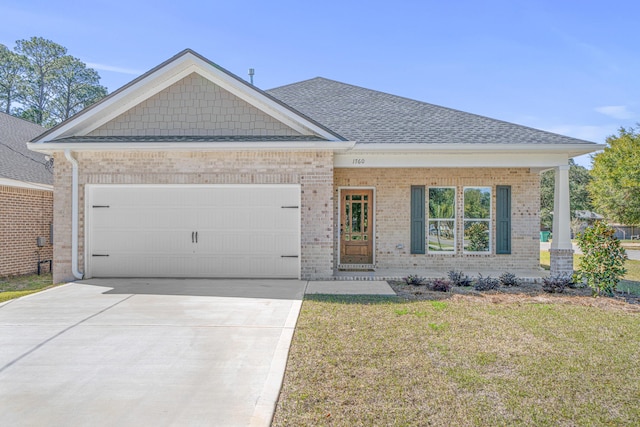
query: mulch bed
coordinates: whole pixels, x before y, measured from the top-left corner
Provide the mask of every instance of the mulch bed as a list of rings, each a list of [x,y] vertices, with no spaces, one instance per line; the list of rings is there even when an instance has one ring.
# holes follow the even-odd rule
[[[625,294],[617,292],[614,297],[593,297],[590,288],[565,288],[564,292],[551,294],[543,291],[542,284],[536,283],[522,283],[517,286],[506,287],[502,286],[497,290],[487,291],[477,291],[472,287],[452,286],[449,292],[432,291],[428,279],[422,285],[409,285],[402,281],[387,281],[399,297],[409,301],[425,300],[462,299],[472,299],[494,303],[553,303],[551,302],[593,306],[622,308],[627,311],[640,312],[640,296]]]

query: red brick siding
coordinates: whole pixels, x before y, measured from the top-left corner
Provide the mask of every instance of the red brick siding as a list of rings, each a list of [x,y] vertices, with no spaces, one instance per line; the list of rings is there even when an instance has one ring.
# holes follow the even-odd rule
[[[41,259],[52,259],[52,245],[50,241],[50,225],[53,221],[53,192],[49,191],[11,187],[7,186],[0,186],[0,277],[32,273],[37,272],[38,251]],[[37,248],[37,237],[45,237],[45,247]]]

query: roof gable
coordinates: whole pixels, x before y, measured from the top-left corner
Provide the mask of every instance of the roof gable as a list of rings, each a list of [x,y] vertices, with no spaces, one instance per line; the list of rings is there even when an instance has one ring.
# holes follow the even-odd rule
[[[120,126],[120,132],[127,116],[150,120],[150,115],[159,115],[153,108],[140,117],[136,109],[148,107],[150,103],[157,103],[164,94],[171,93],[173,87],[185,87],[185,79],[209,82],[205,85],[208,89],[217,88],[241,108],[225,115],[230,116],[245,114],[246,107],[254,107],[248,114],[248,118],[260,116],[263,122],[269,122],[268,127],[273,127],[277,122],[279,130],[286,129],[287,134],[315,135],[330,141],[340,141],[344,138],[272,97],[191,50],[187,49],[114,92],[99,102],[33,140],[37,143],[50,142],[60,139],[98,134],[108,132],[109,126]],[[181,130],[180,136],[194,132],[203,124],[191,122],[189,126],[190,130]],[[146,131],[161,130],[146,126]],[[193,103],[181,108],[195,108]],[[154,118],[154,121],[161,122],[164,118]],[[138,124],[131,125],[129,121],[127,126],[145,126]],[[173,111],[172,116],[183,114]],[[163,99],[159,102],[167,102],[168,107],[168,99]],[[225,128],[221,126],[218,130],[222,132]]]
[[[194,72],[179,81],[159,92],[86,135],[93,137],[134,136],[252,136],[262,135],[297,136],[302,134],[240,98]]]
[[[27,142],[45,131],[43,127],[27,121],[4,113],[0,113],[0,178],[4,178],[18,181],[51,185],[53,180],[52,174],[46,167],[47,162],[44,155],[29,150],[26,145]]]

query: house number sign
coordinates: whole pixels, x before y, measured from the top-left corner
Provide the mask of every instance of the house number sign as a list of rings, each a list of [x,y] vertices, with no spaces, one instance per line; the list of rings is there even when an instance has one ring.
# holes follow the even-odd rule
[[[352,160],[352,164],[357,165],[361,165],[365,164],[365,159],[363,158],[353,158]]]

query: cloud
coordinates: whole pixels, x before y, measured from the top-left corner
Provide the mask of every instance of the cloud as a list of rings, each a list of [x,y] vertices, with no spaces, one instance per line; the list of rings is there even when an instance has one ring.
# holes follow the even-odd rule
[[[103,71],[107,71],[137,76],[142,74],[143,71],[133,69],[114,66],[107,65],[96,63],[86,63],[87,67],[92,68],[96,70]]]
[[[628,110],[626,106],[603,106],[595,108],[595,111],[613,118],[622,120],[631,119],[637,115],[633,112]]]

